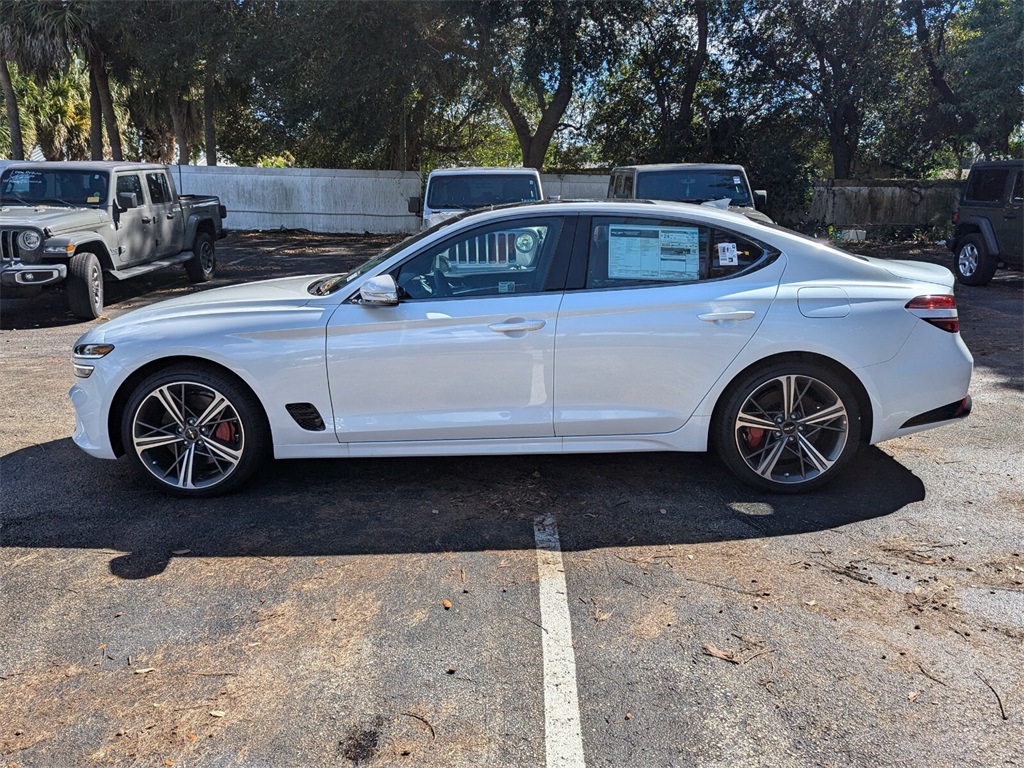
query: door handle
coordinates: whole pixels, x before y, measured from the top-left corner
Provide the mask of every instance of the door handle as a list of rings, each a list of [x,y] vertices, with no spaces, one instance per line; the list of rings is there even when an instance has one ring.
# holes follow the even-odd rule
[[[143,223],[150,223],[152,222],[152,218],[150,217],[141,217],[140,221]]]
[[[495,323],[488,326],[490,330],[500,333],[510,333],[535,331],[543,328],[546,324],[544,320],[513,320],[502,323]]]
[[[731,321],[743,321],[748,320],[754,317],[757,312],[750,310],[739,310],[735,311],[728,311],[699,314],[698,318],[704,322],[721,323]]]
[[[166,217],[168,220],[172,220],[175,218],[175,214],[173,213],[168,213],[167,212]]]

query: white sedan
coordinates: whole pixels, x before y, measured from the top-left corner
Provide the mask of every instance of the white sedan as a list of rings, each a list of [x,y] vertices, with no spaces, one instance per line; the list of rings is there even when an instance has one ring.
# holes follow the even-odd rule
[[[202,496],[229,491],[251,479],[263,459],[706,450],[713,447],[739,479],[762,489],[792,493],[821,486],[847,465],[858,447],[948,423],[969,414],[972,358],[960,336],[951,272],[937,265],[860,257],[723,210],[685,204],[608,201],[531,204],[465,215],[408,239],[346,274],[293,277],[209,290],[137,310],[87,332],[73,347],[75,442],[90,455],[111,460],[125,453],[145,478],[171,494]]]

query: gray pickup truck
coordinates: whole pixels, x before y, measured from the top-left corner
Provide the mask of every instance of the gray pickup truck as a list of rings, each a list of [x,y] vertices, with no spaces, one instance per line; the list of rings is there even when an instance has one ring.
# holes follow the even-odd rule
[[[105,277],[122,280],[176,264],[183,264],[189,278],[195,283],[210,281],[216,272],[215,241],[225,235],[222,223],[227,211],[215,196],[179,195],[166,165],[116,162],[6,162],[0,172],[0,287],[5,297],[31,297],[47,286],[65,284],[70,310],[78,319],[96,319],[103,310]]]

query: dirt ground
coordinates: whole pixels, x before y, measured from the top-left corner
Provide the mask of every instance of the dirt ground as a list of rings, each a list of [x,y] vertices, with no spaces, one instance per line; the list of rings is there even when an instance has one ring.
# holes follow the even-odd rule
[[[1020,447],[1024,382],[1024,280],[1008,272],[984,288],[957,287],[963,337],[975,356],[974,413],[964,422],[864,449],[844,476],[820,492],[790,498],[761,494],[737,485],[712,456],[660,454],[272,462],[252,488],[220,499],[173,500],[139,483],[125,462],[94,461],[72,445],[69,350],[90,323],[74,322],[60,297],[0,303],[0,753],[0,766],[546,766],[542,637],[534,524],[537,516],[554,515],[560,533],[575,660],[585,761],[588,766],[978,766],[1024,766],[1024,469]],[[268,232],[233,234],[218,244],[219,284],[283,275],[345,270],[394,239]],[[107,317],[196,288],[176,271],[109,286]],[[857,248],[884,257],[949,262],[949,252],[930,244],[869,244]]]

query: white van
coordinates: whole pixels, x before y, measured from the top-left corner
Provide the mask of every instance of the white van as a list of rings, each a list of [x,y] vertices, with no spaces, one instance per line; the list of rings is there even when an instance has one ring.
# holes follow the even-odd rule
[[[758,209],[763,208],[767,201],[767,193],[763,190],[752,190],[744,166],[735,164],[717,164],[679,163],[624,166],[614,168],[610,176],[607,197],[611,199],[639,199],[714,204],[742,213],[754,220],[764,223],[772,223],[770,218]]]
[[[510,203],[539,201],[544,199],[540,174],[536,169],[526,168],[489,167],[485,168],[455,168],[434,170],[428,175],[424,200],[409,198],[409,210],[413,213],[422,213],[422,227],[426,229],[444,219],[463,211],[490,206]]]

